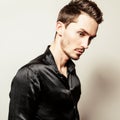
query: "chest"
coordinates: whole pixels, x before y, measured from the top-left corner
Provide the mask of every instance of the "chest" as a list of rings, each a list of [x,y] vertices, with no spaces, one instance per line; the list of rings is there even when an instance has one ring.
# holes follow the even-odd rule
[[[49,103],[50,105],[54,104],[52,105],[58,106],[60,107],[65,106],[69,107],[72,106],[78,102],[81,92],[80,82],[79,79],[75,73],[68,74],[67,78],[63,75],[58,72],[51,70],[47,70],[42,73],[40,77],[41,89],[42,98],[44,102],[49,100],[48,104]]]

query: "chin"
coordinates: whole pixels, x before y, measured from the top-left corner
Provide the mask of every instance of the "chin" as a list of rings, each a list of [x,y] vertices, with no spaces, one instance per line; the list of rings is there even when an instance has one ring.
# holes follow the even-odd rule
[[[77,57],[70,57],[74,60],[79,60],[80,56],[75,56]]]
[[[79,60],[79,58],[71,58],[74,60]]]

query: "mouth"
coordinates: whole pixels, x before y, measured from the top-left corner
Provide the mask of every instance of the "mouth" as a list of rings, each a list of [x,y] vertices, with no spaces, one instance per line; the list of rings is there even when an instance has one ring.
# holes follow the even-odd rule
[[[80,49],[79,48],[75,49],[75,51],[78,55],[82,55],[84,53],[84,49]]]

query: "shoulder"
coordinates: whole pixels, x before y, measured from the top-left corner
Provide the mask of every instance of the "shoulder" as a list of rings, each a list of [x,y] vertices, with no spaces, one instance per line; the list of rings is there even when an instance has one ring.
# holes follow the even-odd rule
[[[39,64],[45,64],[41,61],[43,61],[43,55],[41,55],[37,57],[26,64],[24,65],[20,68],[18,70],[15,75],[13,79],[13,82],[16,82],[20,84],[30,84],[32,82],[33,84],[33,81],[38,81],[37,74],[36,75],[37,72],[35,71],[38,71],[38,66],[42,66]]]
[[[51,68],[52,70],[51,66],[51,62],[50,64],[51,59],[50,55],[51,57],[51,55],[49,50],[47,48],[47,51],[37,57],[33,59],[28,63],[21,67],[17,72],[15,76],[15,79],[17,79],[17,81],[24,82],[30,82],[30,80],[35,80],[33,79],[37,80],[41,78],[39,77],[43,74],[45,74],[45,70],[46,71]]]
[[[13,79],[13,82],[20,84],[30,84],[28,83],[32,82],[33,79],[37,77],[36,76],[34,72],[29,69],[29,67],[21,67],[17,72]]]
[[[27,93],[27,91],[31,91],[33,90],[36,91],[34,90],[40,91],[41,87],[40,82],[37,76],[34,72],[34,70],[33,72],[30,68],[29,70],[29,67],[25,66],[23,67],[21,67],[17,72],[12,81],[11,88],[11,90],[23,91],[24,89]]]
[[[40,74],[41,72],[42,74],[42,72],[46,67],[47,66],[49,65],[47,64],[45,58],[44,60],[44,55],[45,54],[41,55],[32,60],[28,63],[24,65],[20,68],[18,70],[15,76],[15,78],[19,79],[17,80],[21,79],[20,80],[22,79],[22,81],[30,79],[33,79],[38,76],[38,72]]]

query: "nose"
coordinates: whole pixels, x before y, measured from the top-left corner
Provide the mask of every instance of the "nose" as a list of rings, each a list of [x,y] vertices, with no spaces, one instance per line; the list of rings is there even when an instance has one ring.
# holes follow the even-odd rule
[[[81,46],[86,49],[88,49],[89,41],[89,39],[83,39],[81,43]]]

